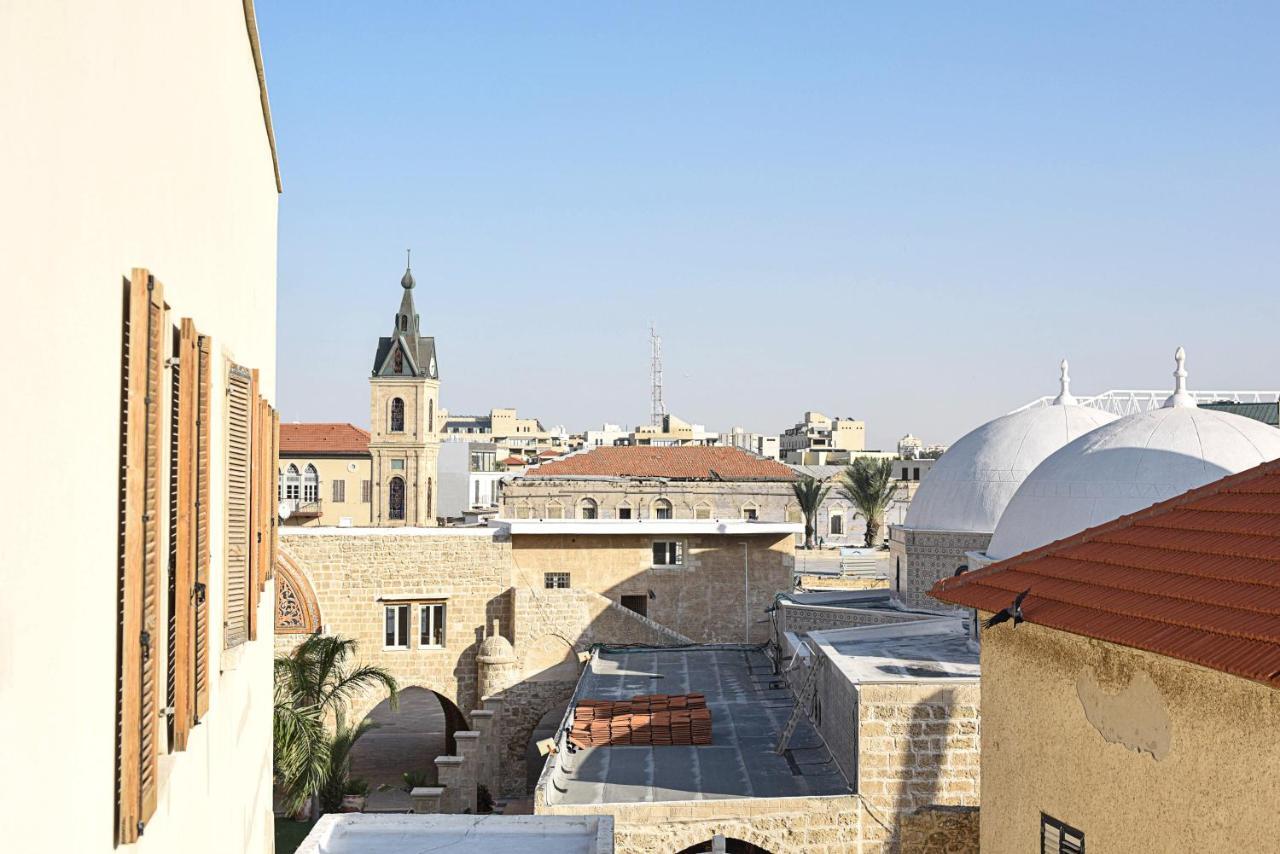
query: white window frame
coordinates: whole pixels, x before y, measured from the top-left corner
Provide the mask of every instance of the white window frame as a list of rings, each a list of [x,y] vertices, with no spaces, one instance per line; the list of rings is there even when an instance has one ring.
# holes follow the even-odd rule
[[[428,601],[417,604],[419,619],[419,648],[426,649],[443,649],[447,647],[448,639],[447,627],[448,623],[447,614],[447,603],[443,601]],[[440,643],[424,642],[424,639],[434,638],[437,625],[437,617],[440,630]]]
[[[656,549],[660,546],[664,546],[664,562],[659,562],[655,559],[651,564],[651,568],[681,568],[685,566],[685,543],[682,539],[666,540],[655,540],[651,541],[650,558],[657,558]]]
[[[674,519],[674,503],[664,497],[661,497],[654,500],[651,506],[651,518],[658,520],[669,520]],[[665,511],[669,514],[664,516],[659,515],[660,511]]]
[[[410,636],[412,632],[412,618],[408,604],[390,604],[384,606],[384,611],[382,635],[384,641],[383,650],[410,650]],[[387,644],[387,624],[388,618],[393,612],[397,614],[394,623],[393,637],[403,642],[400,644]],[[399,613],[405,613],[403,625],[398,617]],[[403,637],[399,637],[401,631],[405,633]]]
[[[571,589],[571,574],[566,571],[559,571],[557,572],[544,572],[544,589]],[[563,584],[558,583],[563,580]]]

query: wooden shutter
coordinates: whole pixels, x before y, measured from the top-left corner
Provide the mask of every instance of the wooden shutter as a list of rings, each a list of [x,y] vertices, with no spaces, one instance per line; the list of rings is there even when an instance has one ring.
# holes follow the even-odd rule
[[[211,342],[208,336],[199,335],[196,344],[197,374],[195,415],[196,419],[195,442],[195,542],[194,627],[194,678],[191,686],[192,722],[197,723],[208,710],[210,677],[209,662],[209,586],[211,555],[210,507],[211,497],[211,429],[212,368]]]
[[[252,524],[250,516],[252,417],[252,377],[249,371],[241,366],[229,363],[227,373],[226,496],[226,554],[224,588],[224,648],[230,648],[245,642],[249,632],[250,538]]]
[[[155,810],[157,795],[157,757],[161,724],[157,646],[161,624],[161,499],[163,487],[161,462],[162,410],[162,386],[166,316],[161,285],[144,269],[134,269],[130,280],[124,339],[123,378],[122,517],[120,569],[120,604],[117,757],[117,840],[122,843],[134,842]]]
[[[184,318],[180,325],[175,375],[176,398],[170,402],[176,411],[174,423],[177,432],[176,449],[176,519],[171,525],[175,541],[172,551],[174,556],[171,668],[173,679],[171,695],[173,750],[185,751],[190,727],[193,722],[193,684],[196,678],[194,627],[196,620],[196,585],[198,505],[197,424],[199,361],[197,336],[192,319]]]
[[[269,463],[266,474],[268,496],[274,497],[275,493],[279,467],[279,412],[271,408],[271,445]],[[270,539],[267,568],[267,579],[274,579],[278,548],[278,535],[279,515],[277,505],[273,498],[269,498]]]
[[[262,553],[261,506],[262,502],[260,473],[262,456],[262,402],[258,392],[259,370],[251,369],[248,421],[250,426],[249,473],[249,545],[246,613],[248,640],[257,640],[257,616],[259,597],[258,581],[262,574]]]

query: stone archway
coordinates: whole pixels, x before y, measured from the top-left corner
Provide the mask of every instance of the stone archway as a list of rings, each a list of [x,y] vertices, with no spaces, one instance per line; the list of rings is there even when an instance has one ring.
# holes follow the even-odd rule
[[[677,854],[702,854],[706,852],[713,852],[727,854],[773,854],[769,849],[754,844],[734,837],[712,836],[711,838],[703,842],[692,845],[680,850]]]
[[[403,811],[411,807],[403,778],[405,772],[425,775],[425,785],[434,785],[436,781],[436,756],[457,754],[454,733],[468,728],[467,719],[448,696],[421,686],[406,686],[398,692],[396,708],[392,709],[390,700],[384,697],[357,719],[371,721],[377,725],[359,740],[351,751],[351,776],[367,780],[371,787],[369,809],[373,811]]]
[[[277,555],[276,572],[275,634],[280,635],[305,635],[317,633],[322,627],[321,614],[314,591],[305,573],[281,550]]]

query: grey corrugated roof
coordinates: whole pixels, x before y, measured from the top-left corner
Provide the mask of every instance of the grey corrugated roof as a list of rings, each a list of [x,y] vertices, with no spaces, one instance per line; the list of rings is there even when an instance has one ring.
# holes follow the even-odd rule
[[[1220,401],[1216,402],[1199,404],[1199,408],[1217,410],[1250,418],[1272,426],[1280,426],[1280,403],[1274,402],[1247,402]]]

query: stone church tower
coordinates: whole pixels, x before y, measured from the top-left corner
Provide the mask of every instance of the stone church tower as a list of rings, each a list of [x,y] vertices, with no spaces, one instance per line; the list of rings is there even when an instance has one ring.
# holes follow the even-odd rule
[[[391,336],[380,338],[371,376],[371,434],[369,448],[372,459],[372,523],[376,526],[436,526],[437,462],[440,438],[436,428],[439,388],[434,338],[422,336],[413,298],[414,279],[408,264],[401,282],[403,294]]]

